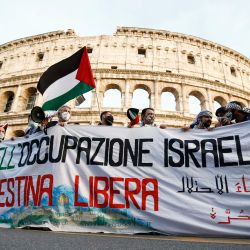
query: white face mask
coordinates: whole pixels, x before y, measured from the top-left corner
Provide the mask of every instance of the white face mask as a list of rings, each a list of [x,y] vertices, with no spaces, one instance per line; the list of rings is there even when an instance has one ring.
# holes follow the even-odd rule
[[[70,119],[70,113],[66,112],[62,112],[64,113],[61,113],[61,116],[62,120],[66,122],[67,121]]]
[[[0,141],[4,139],[5,135],[3,132],[0,132]]]
[[[29,123],[29,127],[30,127],[34,128],[38,126],[39,125],[32,120],[30,120]]]
[[[146,123],[149,124],[153,124],[154,122],[155,116],[150,114],[146,116],[145,119]]]

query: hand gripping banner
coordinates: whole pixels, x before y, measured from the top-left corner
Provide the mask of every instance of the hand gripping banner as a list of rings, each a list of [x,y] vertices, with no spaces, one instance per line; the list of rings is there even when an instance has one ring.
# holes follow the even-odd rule
[[[0,144],[0,226],[14,228],[29,226],[47,227],[55,231],[123,233],[130,234],[142,232],[158,232],[171,235],[243,236],[250,236],[250,148],[249,121],[236,125],[232,125],[211,131],[201,130],[191,130],[185,133],[180,129],[161,129],[148,127],[131,129],[118,127],[101,127],[70,125],[64,127],[56,126],[48,129],[48,135],[38,133],[26,138],[17,138],[13,141],[5,141]]]

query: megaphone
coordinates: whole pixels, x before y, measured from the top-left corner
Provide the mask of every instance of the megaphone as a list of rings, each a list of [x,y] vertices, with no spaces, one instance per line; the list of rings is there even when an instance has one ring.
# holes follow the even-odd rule
[[[40,123],[46,118],[45,113],[42,109],[41,107],[37,106],[35,106],[31,111],[31,118],[34,122],[39,123]]]

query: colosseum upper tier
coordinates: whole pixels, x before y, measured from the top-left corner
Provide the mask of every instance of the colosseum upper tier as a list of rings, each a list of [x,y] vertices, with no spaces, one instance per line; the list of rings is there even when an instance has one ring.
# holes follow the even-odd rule
[[[101,110],[111,110],[114,115],[116,124],[122,126],[128,123],[126,115],[127,109],[131,107],[133,94],[137,89],[142,89],[148,92],[149,98],[149,105],[154,108],[157,115],[157,123],[165,123],[170,127],[179,127],[191,122],[194,116],[189,108],[189,97],[193,96],[199,99],[201,108],[214,112],[214,101],[222,105],[231,100],[237,100],[245,106],[250,106],[250,60],[243,55],[229,48],[201,38],[169,31],[129,27],[118,27],[114,35],[106,35],[83,37],[77,36],[73,30],[51,32],[16,40],[0,45],[0,123],[9,123],[8,137],[21,135],[27,124],[27,117],[33,105],[42,105],[42,97],[37,91],[36,87],[41,74],[51,65],[69,56],[84,46],[88,47],[88,52],[91,63],[96,84],[96,88],[92,94],[91,105],[86,108],[77,107],[74,100],[69,103],[73,109],[71,123],[90,124],[96,124],[99,120],[99,112],[96,94],[97,94]],[[120,105],[114,108],[104,108],[103,104],[105,92],[116,88],[121,94]],[[161,95],[165,92],[169,92],[175,97],[176,107],[175,111],[167,111],[161,104]]]

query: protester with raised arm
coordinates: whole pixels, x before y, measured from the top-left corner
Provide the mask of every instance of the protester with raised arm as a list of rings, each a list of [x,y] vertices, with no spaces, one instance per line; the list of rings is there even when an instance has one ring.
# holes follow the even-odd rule
[[[230,112],[229,113],[225,107],[221,107],[217,109],[215,114],[216,116],[218,121],[215,125],[215,127],[218,127],[225,126],[233,124],[232,119],[232,114]]]
[[[241,103],[240,103],[236,101],[232,101],[227,104],[225,108],[226,108],[227,112],[229,112],[229,115],[231,115],[233,121],[234,119],[236,123],[239,123],[250,120],[250,109],[245,107],[242,107]]]

